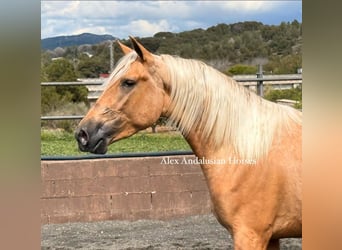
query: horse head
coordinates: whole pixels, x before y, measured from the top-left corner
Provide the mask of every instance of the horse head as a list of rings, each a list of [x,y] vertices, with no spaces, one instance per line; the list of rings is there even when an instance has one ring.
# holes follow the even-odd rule
[[[132,135],[139,131],[147,128],[154,124],[158,119],[167,109],[167,95],[164,87],[165,71],[163,71],[163,66],[158,56],[151,53],[138,42],[134,38],[130,37],[133,46],[133,50],[119,42],[120,47],[125,55],[117,64],[109,78],[104,91],[79,124],[75,132],[75,136],[81,151],[103,154],[107,152],[108,145],[114,142]]]

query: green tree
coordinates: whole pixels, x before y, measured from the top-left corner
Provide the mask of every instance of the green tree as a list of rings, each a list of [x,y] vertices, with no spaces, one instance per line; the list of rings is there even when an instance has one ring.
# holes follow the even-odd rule
[[[108,73],[109,69],[109,61],[103,60],[102,58],[98,57],[93,57],[89,58],[88,56],[83,56],[79,63],[77,67],[77,74],[82,78],[97,78],[102,73]]]
[[[50,111],[58,109],[59,107],[67,102],[87,102],[87,91],[86,87],[82,86],[43,86],[41,92],[41,104],[42,112],[46,113]],[[59,82],[64,82],[75,81],[77,80],[75,71],[72,64],[68,60],[64,59],[59,59],[52,62],[48,65],[42,69],[41,75],[42,81]]]
[[[271,72],[274,74],[293,74],[297,73],[297,69],[302,67],[302,58],[301,54],[290,54],[292,55],[282,56],[272,56],[267,64],[263,67],[266,72]]]
[[[264,96],[265,99],[275,102],[279,99],[285,99],[294,100],[300,102],[294,107],[297,108],[302,108],[302,90],[301,86],[296,88],[281,90],[273,90],[273,89],[266,91],[265,95]]]
[[[231,75],[248,74],[256,74],[257,70],[257,67],[253,66],[246,65],[240,64],[238,64],[233,66],[228,70],[228,74]]]
[[[57,82],[70,81],[76,81],[76,74],[73,66],[68,60],[64,59],[56,59],[58,60],[54,60],[51,64],[49,64],[45,70],[46,74],[48,75],[49,81]]]

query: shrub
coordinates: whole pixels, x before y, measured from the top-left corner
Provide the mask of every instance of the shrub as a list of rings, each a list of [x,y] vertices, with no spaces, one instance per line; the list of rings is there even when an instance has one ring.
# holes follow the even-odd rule
[[[228,70],[228,74],[230,75],[247,74],[256,74],[257,72],[257,67],[253,66],[246,65],[240,64],[236,64],[238,65],[235,65]]]
[[[302,108],[302,90],[301,86],[296,88],[281,90],[277,90],[269,89],[265,91],[264,98],[271,101],[275,102],[279,99],[286,99],[298,101],[299,103],[294,106],[295,108],[300,109]]]

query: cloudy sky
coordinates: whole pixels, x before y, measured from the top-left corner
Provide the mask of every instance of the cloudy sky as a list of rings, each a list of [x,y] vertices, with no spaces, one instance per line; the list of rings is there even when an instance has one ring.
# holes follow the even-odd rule
[[[243,21],[259,21],[265,24],[278,24],[283,21],[290,22],[295,19],[302,22],[302,1],[224,1],[219,1],[41,1],[41,38],[53,37],[63,35],[74,35],[86,32],[98,34],[109,34],[122,39],[126,39],[130,35],[142,37],[152,36],[156,33],[162,31],[178,32],[200,28],[205,29],[219,23],[226,23],[228,24]]]

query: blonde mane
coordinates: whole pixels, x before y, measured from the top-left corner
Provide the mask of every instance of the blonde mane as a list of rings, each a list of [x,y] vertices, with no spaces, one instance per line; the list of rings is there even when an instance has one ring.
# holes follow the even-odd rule
[[[232,145],[238,155],[246,159],[258,159],[267,153],[271,145],[274,136],[281,124],[285,124],[286,129],[291,120],[301,124],[301,113],[294,109],[279,105],[265,100],[238,84],[232,79],[200,61],[175,57],[168,55],[161,55],[163,62],[167,65],[171,79],[171,100],[169,124],[177,127],[183,134],[186,137],[192,129],[201,131],[203,143],[209,143],[216,149],[224,145]]]

